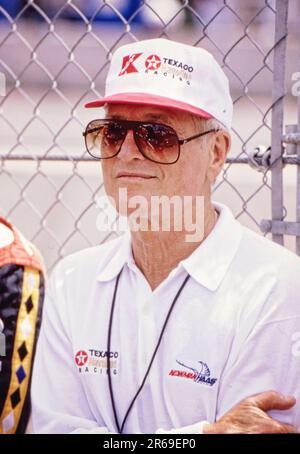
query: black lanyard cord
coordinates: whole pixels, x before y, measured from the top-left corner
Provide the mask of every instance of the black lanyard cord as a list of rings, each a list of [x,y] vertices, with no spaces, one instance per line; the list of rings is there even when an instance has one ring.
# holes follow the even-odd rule
[[[122,268],[117,276],[114,291],[112,302],[110,315],[108,332],[107,351],[107,361],[108,381],[110,394],[114,417],[118,432],[120,435],[120,428],[116,410],[113,391],[112,386],[111,374],[110,363],[110,354],[111,340],[111,336],[113,320],[114,307],[115,305],[116,297],[118,286],[120,276],[122,272],[123,268]]]
[[[109,388],[114,417],[117,429],[119,434],[122,434],[128,416],[133,406],[145,383],[148,376],[153,363],[162,340],[163,335],[170,317],[172,311],[178,298],[190,277],[191,276],[187,275],[176,294],[174,298],[170,307],[161,331],[159,338],[148,367],[142,382],[130,404],[126,413],[124,417],[122,425],[120,427],[117,415],[113,391],[111,378],[110,363],[110,354],[111,336],[112,330],[113,316],[116,298],[120,275],[121,275],[123,268],[122,268],[117,277],[112,301],[111,311],[109,323],[107,349],[107,360],[108,374]]]

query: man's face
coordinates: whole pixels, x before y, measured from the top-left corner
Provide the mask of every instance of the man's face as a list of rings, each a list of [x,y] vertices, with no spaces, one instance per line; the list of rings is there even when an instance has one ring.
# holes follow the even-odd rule
[[[203,148],[206,143],[211,144],[211,137],[207,140],[200,138],[181,146],[180,159],[175,164],[166,165],[153,162],[144,157],[139,151],[135,143],[132,130],[128,132],[118,156],[101,161],[102,165],[104,184],[107,194],[114,198],[118,207],[118,192],[120,188],[127,188],[128,198],[135,195],[146,197],[149,202],[152,195],[173,197],[173,195],[184,196],[194,196],[198,195],[209,196],[211,183],[208,172],[211,162],[211,155],[208,150]],[[177,133],[180,140],[199,133],[199,128],[190,114],[157,107],[143,106],[109,105],[106,114],[106,118],[113,118],[161,123],[171,126]],[[131,176],[125,175],[130,172]]]

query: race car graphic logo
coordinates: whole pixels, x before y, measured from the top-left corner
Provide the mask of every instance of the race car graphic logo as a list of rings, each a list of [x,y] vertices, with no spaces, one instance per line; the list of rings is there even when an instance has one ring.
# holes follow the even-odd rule
[[[184,378],[191,379],[195,382],[205,384],[209,386],[213,386],[217,382],[217,378],[211,378],[211,373],[209,368],[206,363],[201,361],[197,361],[195,368],[192,364],[187,365],[181,361],[176,360],[177,364],[192,372],[188,372],[184,370],[176,370],[172,369],[169,373],[169,375]]]
[[[123,58],[122,66],[119,76],[131,73],[137,73],[138,71],[134,65],[133,63],[143,54],[141,53],[135,53],[137,54],[128,55],[124,57]]]
[[[161,61],[160,57],[159,57],[156,55],[151,55],[146,59],[145,64],[146,68],[149,70],[156,70],[160,68],[162,62]]]
[[[75,361],[78,367],[79,366],[84,366],[86,363],[88,359],[88,355],[86,351],[81,350],[80,352],[79,350],[75,356]]]

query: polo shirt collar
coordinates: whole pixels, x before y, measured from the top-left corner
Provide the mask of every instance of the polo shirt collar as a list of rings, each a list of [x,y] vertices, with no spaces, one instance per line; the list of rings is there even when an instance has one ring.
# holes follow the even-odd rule
[[[123,267],[127,263],[130,267],[134,262],[132,253],[131,242],[131,235],[128,229],[123,235],[116,240],[115,246],[112,251],[108,256],[101,257],[101,262],[102,262],[97,271],[97,281],[101,281],[105,282],[115,278],[119,273]]]
[[[218,221],[211,232],[206,238],[190,256],[180,262],[179,267],[184,267],[189,274],[194,279],[201,285],[212,291],[216,290],[223,279],[237,251],[242,234],[242,227],[240,223],[236,221],[228,207],[219,203],[213,202],[213,205],[219,213]],[[132,254],[130,230],[128,230],[117,241],[110,256],[101,258],[103,264],[98,268],[97,281],[108,281],[115,278],[126,263],[131,269],[135,262]]]

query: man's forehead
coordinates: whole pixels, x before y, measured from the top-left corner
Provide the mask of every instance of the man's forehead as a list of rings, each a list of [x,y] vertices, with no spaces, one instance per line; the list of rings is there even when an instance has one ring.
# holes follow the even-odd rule
[[[124,119],[139,120],[137,119],[146,120],[157,121],[172,122],[193,121],[191,114],[187,112],[153,106],[145,105],[138,105],[112,104],[106,104],[106,115],[110,117]]]

